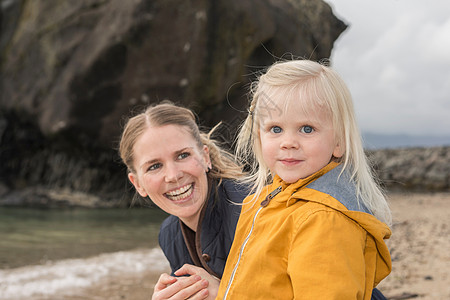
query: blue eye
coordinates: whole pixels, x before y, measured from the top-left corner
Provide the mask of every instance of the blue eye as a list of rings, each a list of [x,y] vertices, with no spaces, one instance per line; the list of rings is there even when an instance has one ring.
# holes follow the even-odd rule
[[[270,132],[275,133],[281,133],[282,131],[281,127],[277,126],[274,126],[270,128]]]
[[[163,165],[160,163],[157,163],[150,165],[147,170],[148,171],[153,171],[158,169]]]
[[[189,157],[190,155],[190,153],[186,152],[182,152],[184,153],[179,154],[177,158],[179,159],[183,159]]]
[[[313,127],[307,125],[302,127],[301,126],[300,131],[301,133],[305,133],[308,134],[313,132],[314,131]]]

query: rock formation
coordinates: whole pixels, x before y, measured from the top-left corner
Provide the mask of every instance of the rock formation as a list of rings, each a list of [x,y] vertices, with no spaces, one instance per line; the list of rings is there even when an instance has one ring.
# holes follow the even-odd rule
[[[379,178],[385,187],[390,190],[402,190],[428,192],[439,191],[450,192],[450,146],[445,147],[421,148],[410,148],[388,149],[372,151],[368,152],[368,156],[374,164],[374,168]]]

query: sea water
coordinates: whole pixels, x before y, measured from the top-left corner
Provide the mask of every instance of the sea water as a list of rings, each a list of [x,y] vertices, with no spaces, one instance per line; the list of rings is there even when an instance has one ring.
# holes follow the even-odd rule
[[[60,290],[86,287],[95,283],[103,277],[125,272],[139,272],[152,267],[156,273],[167,269],[167,263],[158,245],[157,237],[161,222],[168,215],[156,208],[114,209],[39,209],[17,208],[0,208],[0,299],[29,299],[34,295],[42,295],[56,293]]]

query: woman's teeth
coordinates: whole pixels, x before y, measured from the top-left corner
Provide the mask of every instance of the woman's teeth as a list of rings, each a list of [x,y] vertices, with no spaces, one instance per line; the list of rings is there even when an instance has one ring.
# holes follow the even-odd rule
[[[192,188],[192,184],[189,184],[173,191],[167,192],[166,195],[169,199],[173,201],[177,201],[187,197],[191,195],[193,190]]]

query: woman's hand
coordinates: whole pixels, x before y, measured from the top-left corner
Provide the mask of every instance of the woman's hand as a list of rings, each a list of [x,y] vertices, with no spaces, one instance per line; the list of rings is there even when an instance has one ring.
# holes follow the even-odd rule
[[[209,294],[207,288],[209,284],[207,280],[202,279],[199,275],[195,275],[184,277],[174,277],[164,273],[160,277],[154,288],[154,292],[151,300],[156,300],[171,299],[175,300],[180,299],[206,299]]]
[[[220,279],[217,278],[208,273],[205,269],[196,266],[185,264],[183,267],[176,271],[175,270],[175,275],[180,276],[190,275],[190,277],[197,276],[201,277],[203,282],[205,279],[208,283],[205,288],[205,289],[200,291],[202,296],[203,294],[206,298],[188,298],[191,299],[215,299],[217,295],[220,283]]]

